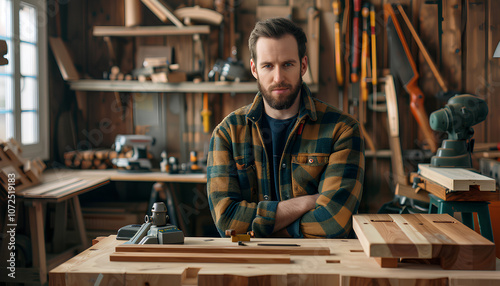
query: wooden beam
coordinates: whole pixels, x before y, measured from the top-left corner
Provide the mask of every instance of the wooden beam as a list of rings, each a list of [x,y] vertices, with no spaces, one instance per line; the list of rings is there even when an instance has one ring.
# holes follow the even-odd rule
[[[326,247],[279,246],[253,246],[249,245],[244,247],[240,246],[208,246],[186,245],[133,245],[130,244],[126,245],[121,245],[116,247],[115,252],[149,252],[160,253],[210,253],[233,254],[278,254],[301,255],[330,255],[330,248]]]
[[[115,252],[110,255],[110,261],[146,262],[175,262],[198,263],[244,263],[267,264],[290,264],[290,255],[273,255],[251,254],[240,255],[236,254],[216,254],[212,253],[208,254],[192,253],[148,253],[126,252]]]
[[[210,34],[210,27],[207,25],[200,25],[198,26],[187,26],[180,28],[173,26],[144,26],[140,27],[138,26],[134,27],[116,26],[94,26],[93,31],[93,36],[118,36],[127,37],[134,36],[138,37],[145,36],[171,36],[176,35],[178,36],[183,35],[206,34]]]

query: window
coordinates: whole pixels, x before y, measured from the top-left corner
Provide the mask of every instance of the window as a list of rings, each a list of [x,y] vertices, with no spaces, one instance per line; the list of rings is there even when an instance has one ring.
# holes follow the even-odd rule
[[[46,3],[42,0],[0,0],[0,39],[7,41],[8,51],[6,57],[9,61],[8,65],[0,66],[0,140],[6,140],[12,137],[21,144],[24,158],[38,157],[46,160],[49,156],[47,70],[47,60],[46,37],[47,15],[44,11]]]

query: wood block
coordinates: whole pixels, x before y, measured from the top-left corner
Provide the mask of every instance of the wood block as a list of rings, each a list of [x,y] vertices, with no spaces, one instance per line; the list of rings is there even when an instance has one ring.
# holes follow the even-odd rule
[[[376,262],[383,268],[397,268],[398,266],[399,259],[397,258],[389,258],[379,257],[375,257]]]
[[[115,252],[144,252],[167,253],[216,253],[239,254],[278,254],[301,255],[319,255],[321,256],[330,255],[330,248],[326,247],[280,246],[210,246],[184,245],[134,245],[128,244],[115,247]]]
[[[246,234],[236,234],[238,235],[231,236],[232,242],[246,241],[250,241],[250,235]]]
[[[471,270],[495,270],[496,259],[495,254],[495,245],[488,240],[447,214],[365,214],[353,216],[353,227],[366,254],[371,257],[392,258],[440,258],[442,269]]]
[[[478,186],[472,185],[468,191],[453,192],[433,181],[423,177],[416,173],[412,173],[409,178],[412,182],[415,178],[419,178],[418,188],[430,193],[446,201],[500,201],[500,191],[491,192],[481,191],[479,190]]]
[[[469,191],[471,185],[478,185],[481,191],[496,191],[495,180],[493,179],[462,168],[434,168],[427,164],[419,164],[419,174],[424,177],[429,179],[445,187],[451,191]]]
[[[146,262],[178,262],[201,263],[234,263],[277,264],[290,264],[290,255],[274,255],[252,254],[247,254],[243,256],[238,254],[216,254],[212,253],[208,254],[192,253],[148,253],[126,252],[115,252],[110,255],[110,261]]]

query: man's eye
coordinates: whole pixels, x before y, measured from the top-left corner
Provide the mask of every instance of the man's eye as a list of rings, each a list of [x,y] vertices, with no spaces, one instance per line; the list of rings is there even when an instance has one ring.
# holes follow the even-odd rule
[[[269,68],[272,66],[268,64],[267,65],[263,65],[263,68]]]
[[[294,65],[291,63],[285,63],[284,67],[285,66],[286,67],[290,67]]]

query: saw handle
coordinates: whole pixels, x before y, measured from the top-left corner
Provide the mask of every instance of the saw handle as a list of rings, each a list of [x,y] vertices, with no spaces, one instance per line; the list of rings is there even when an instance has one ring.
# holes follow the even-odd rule
[[[415,78],[404,87],[410,95],[410,108],[413,115],[420,127],[423,132],[427,142],[429,144],[430,148],[433,153],[437,151],[437,144],[430,126],[427,114],[424,107],[424,96],[422,91],[417,84],[417,78]]]

